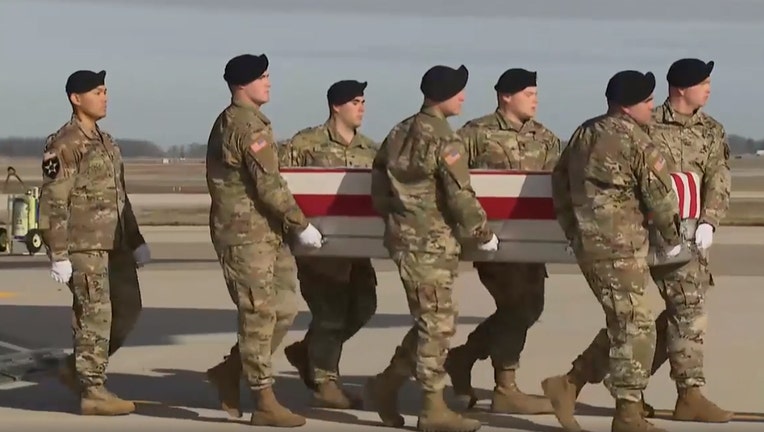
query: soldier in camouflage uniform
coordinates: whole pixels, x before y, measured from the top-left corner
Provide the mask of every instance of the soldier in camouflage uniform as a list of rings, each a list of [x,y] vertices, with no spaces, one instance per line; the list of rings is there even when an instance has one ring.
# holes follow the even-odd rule
[[[47,138],[42,164],[43,183],[41,188],[39,224],[51,264],[51,275],[57,282],[68,285],[73,295],[73,320],[74,352],[65,361],[59,371],[59,378],[69,389],[80,395],[81,413],[85,415],[116,415],[127,414],[136,410],[133,402],[120,399],[105,388],[108,359],[123,345],[139,316],[142,306],[139,284],[136,269],[150,260],[150,252],[142,236],[125,189],[124,168],[120,150],[112,137],[98,127],[97,122],[106,116],[107,94],[104,71],[96,72],[82,70],[71,74],[66,84],[66,92],[73,109],[71,120]]]
[[[645,420],[642,411],[642,393],[649,380],[656,339],[654,318],[645,298],[649,272],[646,259],[649,247],[647,224],[648,213],[652,215],[653,226],[665,241],[667,256],[675,256],[681,251],[679,230],[678,205],[665,159],[642,128],[650,122],[655,81],[652,73],[643,74],[636,71],[621,71],[610,79],[606,91],[609,109],[607,114],[587,121],[577,128],[552,175],[553,200],[558,221],[571,245],[583,274],[605,313],[610,342],[608,387],[616,401],[616,412],[610,429],[614,432],[659,432],[663,431]],[[575,419],[557,416],[566,431],[581,430]],[[549,394],[549,382],[543,382],[545,393]]]
[[[369,258],[357,258],[298,257],[297,272],[302,295],[313,316],[305,338],[285,348],[287,359],[299,372],[302,379],[314,393],[316,406],[339,409],[361,408],[363,399],[349,393],[338,383],[339,365],[343,344],[361,329],[376,312],[376,275]],[[281,148],[283,166],[306,167],[351,167],[370,168],[376,152],[376,144],[357,130],[362,124],[365,102],[364,93],[367,83],[349,80],[335,82],[328,90],[327,97],[330,115],[324,124],[302,130]]]
[[[271,355],[277,350],[293,323],[298,313],[295,272],[296,268],[295,260],[288,246],[284,244],[279,252],[274,267],[273,274],[274,312],[276,320],[271,338]],[[238,341],[231,349],[229,355],[224,356],[224,360],[206,371],[207,380],[216,387],[221,404],[222,409],[228,413],[231,417],[238,418],[242,416],[240,404],[240,384],[242,376],[242,366]]]
[[[674,63],[668,70],[669,98],[660,106],[655,108],[651,124],[647,130],[653,141],[667,159],[669,171],[689,171],[697,173],[701,179],[702,213],[694,238],[697,249],[690,262],[682,265],[651,268],[651,274],[666,303],[666,308],[656,319],[657,343],[651,370],[652,375],[669,359],[671,366],[671,376],[677,384],[678,396],[673,414],[675,420],[721,423],[728,422],[734,415],[706,399],[699,389],[706,383],[703,371],[703,342],[706,330],[705,293],[714,282],[708,267],[708,248],[711,244],[713,233],[728,209],[731,179],[728,163],[729,149],[724,128],[714,119],[700,110],[710,96],[710,75],[714,64],[696,59],[681,59]],[[547,378],[547,386],[554,391],[550,395],[562,409],[562,414],[571,421],[576,398],[585,384],[602,382],[607,374],[607,357],[610,347],[606,332],[603,328],[596,336],[590,345],[573,363],[573,367],[566,375]],[[648,416],[652,415],[653,407],[646,406]]]
[[[385,425],[403,427],[404,420],[398,411],[397,398],[399,388],[413,375],[423,388],[423,407],[418,419],[417,429],[425,431],[474,431],[480,428],[480,421],[465,418],[449,409],[443,398],[446,376],[444,365],[451,338],[456,332],[457,307],[452,297],[453,283],[457,273],[461,248],[456,232],[462,231],[478,241],[480,250],[497,250],[498,239],[487,226],[486,214],[479,203],[471,186],[467,160],[461,138],[452,131],[447,119],[461,111],[469,71],[463,66],[456,70],[446,66],[434,66],[423,75],[420,86],[425,99],[421,111],[396,125],[386,137],[373,163],[372,174],[372,197],[375,207],[385,221],[384,244],[398,268],[415,324],[405,336],[386,369],[368,381],[366,387],[367,395]]]
[[[449,374],[456,394],[467,401],[467,406],[472,407],[477,400],[471,385],[471,370],[477,359],[486,359],[490,355],[494,368],[495,386],[491,407],[493,412],[523,414],[553,413],[551,404],[547,399],[525,394],[516,386],[515,375],[529,328],[537,321],[543,311],[546,268],[544,264],[474,262],[479,278],[494,299],[497,307],[496,312],[484,321],[469,335],[466,343],[451,350],[444,366]],[[494,88],[497,93],[498,107],[495,112],[468,122],[457,132],[464,138],[470,168],[551,172],[560,154],[560,139],[534,119],[537,105],[536,73],[521,69],[509,69],[500,76]]]
[[[279,171],[279,158],[274,143],[270,121],[259,108],[270,100],[269,89],[268,58],[263,54],[258,56],[246,54],[232,58],[226,65],[224,76],[232,95],[231,102],[216,119],[209,136],[206,161],[206,178],[211,197],[210,222],[211,238],[221,265],[229,293],[238,310],[238,349],[243,371],[256,402],[250,421],[254,425],[282,427],[304,426],[305,418],[292,412],[277,401],[272,388],[271,356],[279,306],[278,285],[274,283],[274,268],[283,249],[285,231],[296,234],[297,240],[303,245],[320,248],[323,236],[308,221],[296,202]],[[217,381],[219,397],[228,395]],[[229,401],[222,400],[225,409]],[[235,346],[230,357],[235,357]]]

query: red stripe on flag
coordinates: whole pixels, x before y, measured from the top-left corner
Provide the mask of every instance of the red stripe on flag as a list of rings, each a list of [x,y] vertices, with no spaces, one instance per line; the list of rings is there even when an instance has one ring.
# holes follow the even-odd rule
[[[297,203],[307,217],[345,216],[350,217],[373,217],[378,216],[373,207],[371,196],[367,195],[324,195],[294,194]],[[518,198],[482,197],[478,199],[485,211],[489,220],[527,219],[540,220],[556,220],[552,198]]]
[[[696,183],[695,178],[689,171],[686,175],[690,197],[689,195],[689,213],[688,217],[693,218],[699,218],[699,206],[698,197],[699,185]]]
[[[683,215],[685,199],[685,188],[683,174],[679,173],[671,173],[671,176],[674,183],[679,204],[679,208],[678,209],[681,218]]]

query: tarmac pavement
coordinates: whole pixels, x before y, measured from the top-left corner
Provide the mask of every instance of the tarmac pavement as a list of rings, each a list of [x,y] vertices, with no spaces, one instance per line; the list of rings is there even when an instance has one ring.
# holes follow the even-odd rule
[[[155,261],[139,271],[145,310],[127,345],[112,358],[109,367],[109,387],[119,395],[139,401],[137,413],[112,419],[76,416],[77,400],[51,376],[40,375],[29,382],[18,382],[0,388],[0,422],[3,430],[50,429],[86,431],[156,429],[246,431],[250,401],[242,385],[245,416],[239,421],[230,420],[218,409],[215,392],[204,382],[203,371],[220,360],[235,341],[236,317],[204,227],[146,227],[144,231]],[[758,264],[764,256],[764,229],[721,227],[712,250],[715,284],[707,300],[710,316],[706,361],[708,385],[704,391],[722,406],[740,413],[734,422],[723,425],[707,425],[656,419],[654,423],[671,431],[758,431],[764,429],[764,373],[760,367],[764,351],[760,332],[764,327],[763,265]],[[518,374],[519,386],[528,393],[541,394],[540,381],[546,376],[566,372],[575,356],[584,349],[604,322],[602,312],[575,266],[550,266],[545,311],[540,321],[531,329]],[[28,257],[0,257],[0,349],[13,350],[12,346],[70,348],[69,330],[71,294],[49,277],[44,256]],[[375,262],[379,280],[377,316],[345,346],[341,368],[345,385],[359,391],[366,377],[383,370],[411,322],[398,276],[388,261]],[[310,418],[304,430],[369,430],[380,423],[375,412],[309,409],[310,396],[289,365],[280,351],[272,360],[277,376],[276,391],[286,404]],[[481,401],[473,414],[484,422],[483,430],[539,431],[543,432],[560,430],[553,415],[531,416],[490,415],[486,412],[493,383],[490,361],[480,361],[473,370],[473,385],[481,390]],[[460,311],[459,327],[451,346],[463,343],[470,331],[495,309],[492,300],[466,262],[454,288]],[[578,421],[589,431],[609,431],[613,400],[602,385],[586,387],[579,398]],[[676,396],[666,365],[652,378],[645,399],[659,409],[659,418],[669,416]],[[412,380],[401,394],[401,406],[406,415],[406,426],[413,429],[420,404],[418,386]],[[311,316],[300,299],[301,312],[283,344],[288,345],[304,335]],[[657,312],[661,304],[654,286],[650,295]]]

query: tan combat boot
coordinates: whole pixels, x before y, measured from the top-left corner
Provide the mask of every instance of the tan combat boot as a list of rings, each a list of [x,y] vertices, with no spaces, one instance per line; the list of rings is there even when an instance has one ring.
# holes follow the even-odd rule
[[[242,417],[240,405],[240,383],[242,371],[242,367],[239,359],[232,356],[227,356],[224,361],[206,371],[206,375],[208,380],[216,389],[222,409],[230,416],[234,418],[238,418]]]
[[[314,393],[314,404],[319,407],[334,409],[360,409],[363,404],[361,399],[353,395],[349,395],[336,381],[332,380],[317,384],[317,389]]]
[[[399,428],[404,426],[404,419],[400,413],[398,407],[398,391],[409,378],[394,373],[389,366],[385,371],[375,376],[368,379],[365,386],[365,393],[369,405],[366,409],[374,409],[378,414],[382,422],[386,426]]]
[[[416,430],[424,432],[473,432],[479,430],[481,426],[481,422],[477,420],[464,417],[450,409],[446,404],[444,400],[442,391],[424,392],[423,406],[418,419]]]
[[[491,411],[496,413],[519,414],[540,414],[553,413],[554,411],[551,401],[546,398],[525,394],[518,387],[516,383],[516,371],[512,370],[494,371],[496,387],[495,385],[491,407]]]
[[[445,370],[449,376],[452,384],[454,394],[460,405],[463,405],[467,409],[474,407],[478,400],[471,385],[471,371],[477,359],[472,351],[466,345],[462,345],[449,350],[444,366]]]
[[[710,423],[724,423],[728,422],[734,417],[734,413],[722,409],[714,403],[708,400],[702,393],[700,387],[678,388],[678,396],[673,414],[673,419],[679,421],[686,421]]]
[[[572,432],[580,432],[582,429],[574,417],[576,400],[578,395],[583,387],[582,380],[578,379],[572,371],[565,375],[550,377],[542,381],[541,385],[545,395],[549,399],[554,410],[554,414],[565,431]]]
[[[642,415],[642,402],[634,402],[618,399],[616,402],[616,410],[611,427],[611,432],[667,432],[665,429],[659,428],[644,419]]]
[[[135,406],[133,402],[121,399],[106,389],[103,385],[88,387],[82,390],[80,406],[82,415],[89,415],[112,416],[123,415],[131,413],[135,411]]]
[[[253,397],[256,402],[256,406],[251,416],[250,423],[252,425],[290,428],[302,426],[306,424],[306,420],[304,417],[294,413],[290,410],[279,403],[273,391],[272,386],[253,392]]]
[[[284,349],[285,355],[289,363],[297,370],[300,377],[307,387],[315,391],[317,388],[310,378],[309,373],[309,363],[307,349],[307,345],[304,340],[293,343]]]

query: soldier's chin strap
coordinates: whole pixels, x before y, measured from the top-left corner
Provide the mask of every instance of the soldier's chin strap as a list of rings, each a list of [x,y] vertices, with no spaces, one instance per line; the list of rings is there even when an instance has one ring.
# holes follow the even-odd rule
[[[12,177],[13,177],[21,184],[23,188],[26,188],[25,184],[16,172],[15,168],[11,167],[13,166],[8,166],[7,169],[7,175],[4,184],[3,189],[4,193],[8,191],[8,184],[11,178]]]

